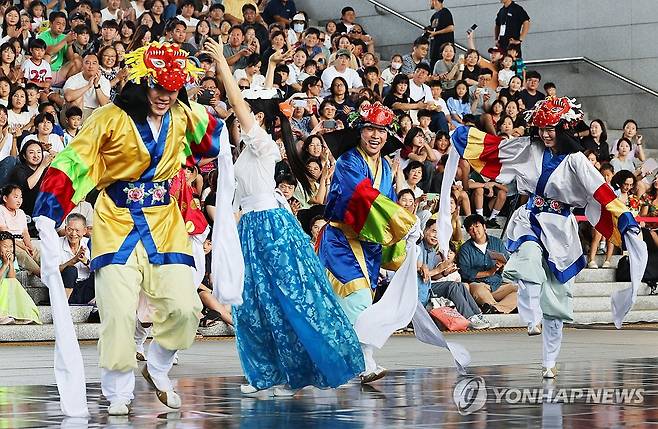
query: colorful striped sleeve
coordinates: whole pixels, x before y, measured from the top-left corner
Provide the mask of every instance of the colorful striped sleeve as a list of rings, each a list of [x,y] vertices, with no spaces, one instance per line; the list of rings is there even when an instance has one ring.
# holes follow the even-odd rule
[[[363,159],[359,160],[358,155],[348,153],[343,155],[337,162],[328,199],[327,209],[325,214],[329,220],[340,222],[351,228],[359,239],[385,245],[391,245],[398,242],[405,236],[415,223],[415,217],[378,190],[374,188],[371,180],[368,176],[367,167]]]
[[[576,174],[583,191],[587,196],[587,204],[585,208],[585,215],[596,230],[618,247],[622,247],[622,237],[628,231],[639,231],[639,226],[633,215],[625,204],[617,198],[611,187],[606,183],[601,175],[583,154],[573,154],[572,169]],[[578,185],[575,180],[573,186]]]
[[[194,102],[190,102],[190,108],[185,110],[187,115],[186,146],[184,152],[187,165],[197,165],[204,159],[212,159],[218,156],[220,148],[220,141],[225,141],[228,145],[228,135],[227,128],[224,121],[215,117],[206,110],[205,106]]]
[[[113,129],[111,118],[114,110],[100,108],[85,121],[85,125],[69,145],[55,157],[45,174],[35,205],[33,217],[44,216],[54,220],[57,225],[61,224],[70,211],[94,189],[105,169],[103,163],[98,160],[100,148],[107,132]]]
[[[506,184],[510,183],[526,168],[530,166],[533,154],[530,139],[526,137],[507,139],[482,132],[476,128],[463,126],[456,129],[452,134],[451,141],[460,156],[468,162],[476,172],[489,179],[497,182]]]

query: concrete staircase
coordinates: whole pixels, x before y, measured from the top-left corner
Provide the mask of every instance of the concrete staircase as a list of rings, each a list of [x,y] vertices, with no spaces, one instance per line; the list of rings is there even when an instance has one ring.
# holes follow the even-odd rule
[[[41,305],[49,302],[48,289],[39,279],[24,272],[17,272],[17,278],[38,306],[43,325],[0,325],[0,343],[7,342],[21,342],[52,341],[56,338],[52,317],[52,308],[48,305]],[[77,336],[79,340],[98,340],[100,323],[86,323],[93,307],[84,305],[69,306]],[[210,328],[199,328],[198,333],[204,336],[233,336],[235,331],[229,326],[222,322]]]
[[[574,304],[574,324],[612,324],[612,319],[610,308],[610,297],[613,291],[631,287],[629,282],[615,282],[615,268],[605,268],[593,269],[586,268],[578,274],[573,288]],[[650,289],[644,284],[639,290],[636,302],[632,310],[624,321],[628,323],[641,322],[658,322],[658,295],[649,295]],[[517,314],[500,314],[498,315],[485,315],[488,320],[498,324],[501,328],[518,327],[525,327]],[[621,256],[613,256],[612,265],[615,267]],[[597,256],[599,266],[603,261],[603,256]]]

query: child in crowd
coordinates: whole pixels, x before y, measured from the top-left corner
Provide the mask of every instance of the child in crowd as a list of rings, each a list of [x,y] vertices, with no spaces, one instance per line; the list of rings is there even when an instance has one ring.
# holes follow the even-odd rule
[[[606,249],[606,241],[599,232],[592,228],[593,232],[592,238],[590,244],[588,259],[589,260],[588,265],[589,268],[599,268],[595,258],[598,251]],[[600,165],[599,171],[603,176],[607,184],[610,185],[614,176],[614,167],[609,163],[605,162]],[[606,260],[610,259],[606,255]]]
[[[63,140],[64,147],[66,147],[70,142],[77,134],[81,126],[82,122],[82,111],[79,107],[75,106],[71,106],[66,110],[65,115],[66,122],[65,127],[64,133]]]
[[[9,97],[11,90],[11,82],[5,75],[0,78],[0,104],[7,107],[9,102]]]
[[[28,324],[32,323],[41,324],[39,312],[37,307],[34,302],[16,278],[15,243],[14,239],[11,233],[7,231],[0,231],[0,259],[2,264],[0,268],[0,325],[5,324]]]
[[[296,215],[300,208],[301,204],[294,195],[296,191],[297,185],[297,181],[293,175],[289,174],[280,174],[276,179],[276,187],[278,192],[282,194],[287,201],[291,208],[292,212]]]
[[[318,69],[318,64],[315,60],[311,59],[308,59],[305,63],[302,71],[297,78],[301,80],[302,83],[306,78],[307,78],[311,76],[315,76]]]
[[[522,58],[519,57],[519,44],[509,44],[507,48],[507,55],[511,56],[515,65],[511,68],[515,73],[515,75],[522,79],[525,86],[526,74],[526,66]]]
[[[392,83],[394,78],[399,72],[402,66],[403,60],[401,54],[393,54],[390,63],[389,67],[384,70],[381,75],[382,79],[383,79],[385,88],[389,87]],[[387,93],[386,89],[384,93]]]
[[[29,271],[32,275],[40,276],[40,256],[38,248],[33,245],[28,230],[27,218],[25,212],[20,208],[23,202],[22,189],[17,185],[9,184],[0,189],[0,196],[2,200],[0,207],[0,231],[5,231],[16,236],[22,236],[22,240],[16,243],[15,255],[20,268]]]
[[[501,62],[502,68],[498,73],[498,92],[503,88],[508,88],[510,79],[516,75],[516,70],[511,69],[514,65],[514,59],[511,55],[507,54],[503,57]]]
[[[36,116],[39,112],[39,87],[31,82],[26,84],[27,106],[28,111],[32,117]]]
[[[547,82],[544,86],[544,88],[546,96],[557,97],[557,90],[556,85],[552,82]]]
[[[423,132],[426,142],[433,142],[435,137],[435,133],[431,131],[429,127],[431,122],[432,116],[433,113],[429,110],[425,109],[422,109],[418,111],[417,117],[419,125],[418,126]]]
[[[76,26],[73,30],[76,35],[76,39],[71,45],[73,52],[83,58],[89,53],[94,52],[94,44],[90,40],[90,30],[85,24],[81,24]]]

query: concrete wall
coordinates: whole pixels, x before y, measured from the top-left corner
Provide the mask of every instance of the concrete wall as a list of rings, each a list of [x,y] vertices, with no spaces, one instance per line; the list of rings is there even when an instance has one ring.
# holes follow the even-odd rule
[[[650,88],[658,90],[658,0],[518,0],[531,16],[532,27],[523,48],[525,59],[540,59],[579,56],[586,56]],[[536,66],[546,79],[556,81],[561,92],[582,98],[584,106],[594,116],[605,117],[613,127],[619,127],[626,117],[636,118],[647,135],[654,135],[658,141],[658,98],[641,94],[632,87],[586,65]],[[394,52],[408,53],[411,41],[421,34],[420,30],[375,7],[366,0],[296,0],[299,9],[307,10],[313,18],[322,22],[340,17],[340,9],[348,4],[356,9],[359,22],[376,38],[382,58],[386,59]],[[501,4],[496,0],[446,0],[445,4],[451,11],[455,20],[457,41],[465,46],[465,31],[473,22],[478,24],[476,44],[482,52],[493,44],[494,17]],[[428,6],[429,0],[379,0],[384,4],[425,25],[432,13]],[[658,148],[658,142],[650,145]]]

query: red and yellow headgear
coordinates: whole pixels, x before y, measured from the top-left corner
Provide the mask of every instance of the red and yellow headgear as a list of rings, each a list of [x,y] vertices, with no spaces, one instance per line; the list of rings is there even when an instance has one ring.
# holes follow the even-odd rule
[[[139,84],[143,78],[147,80],[147,84],[151,87],[158,85],[170,91],[180,90],[185,84],[194,82],[199,75],[203,74],[204,70],[196,66],[189,58],[189,54],[176,44],[152,42],[125,55],[126,64],[129,70],[128,79]]]

